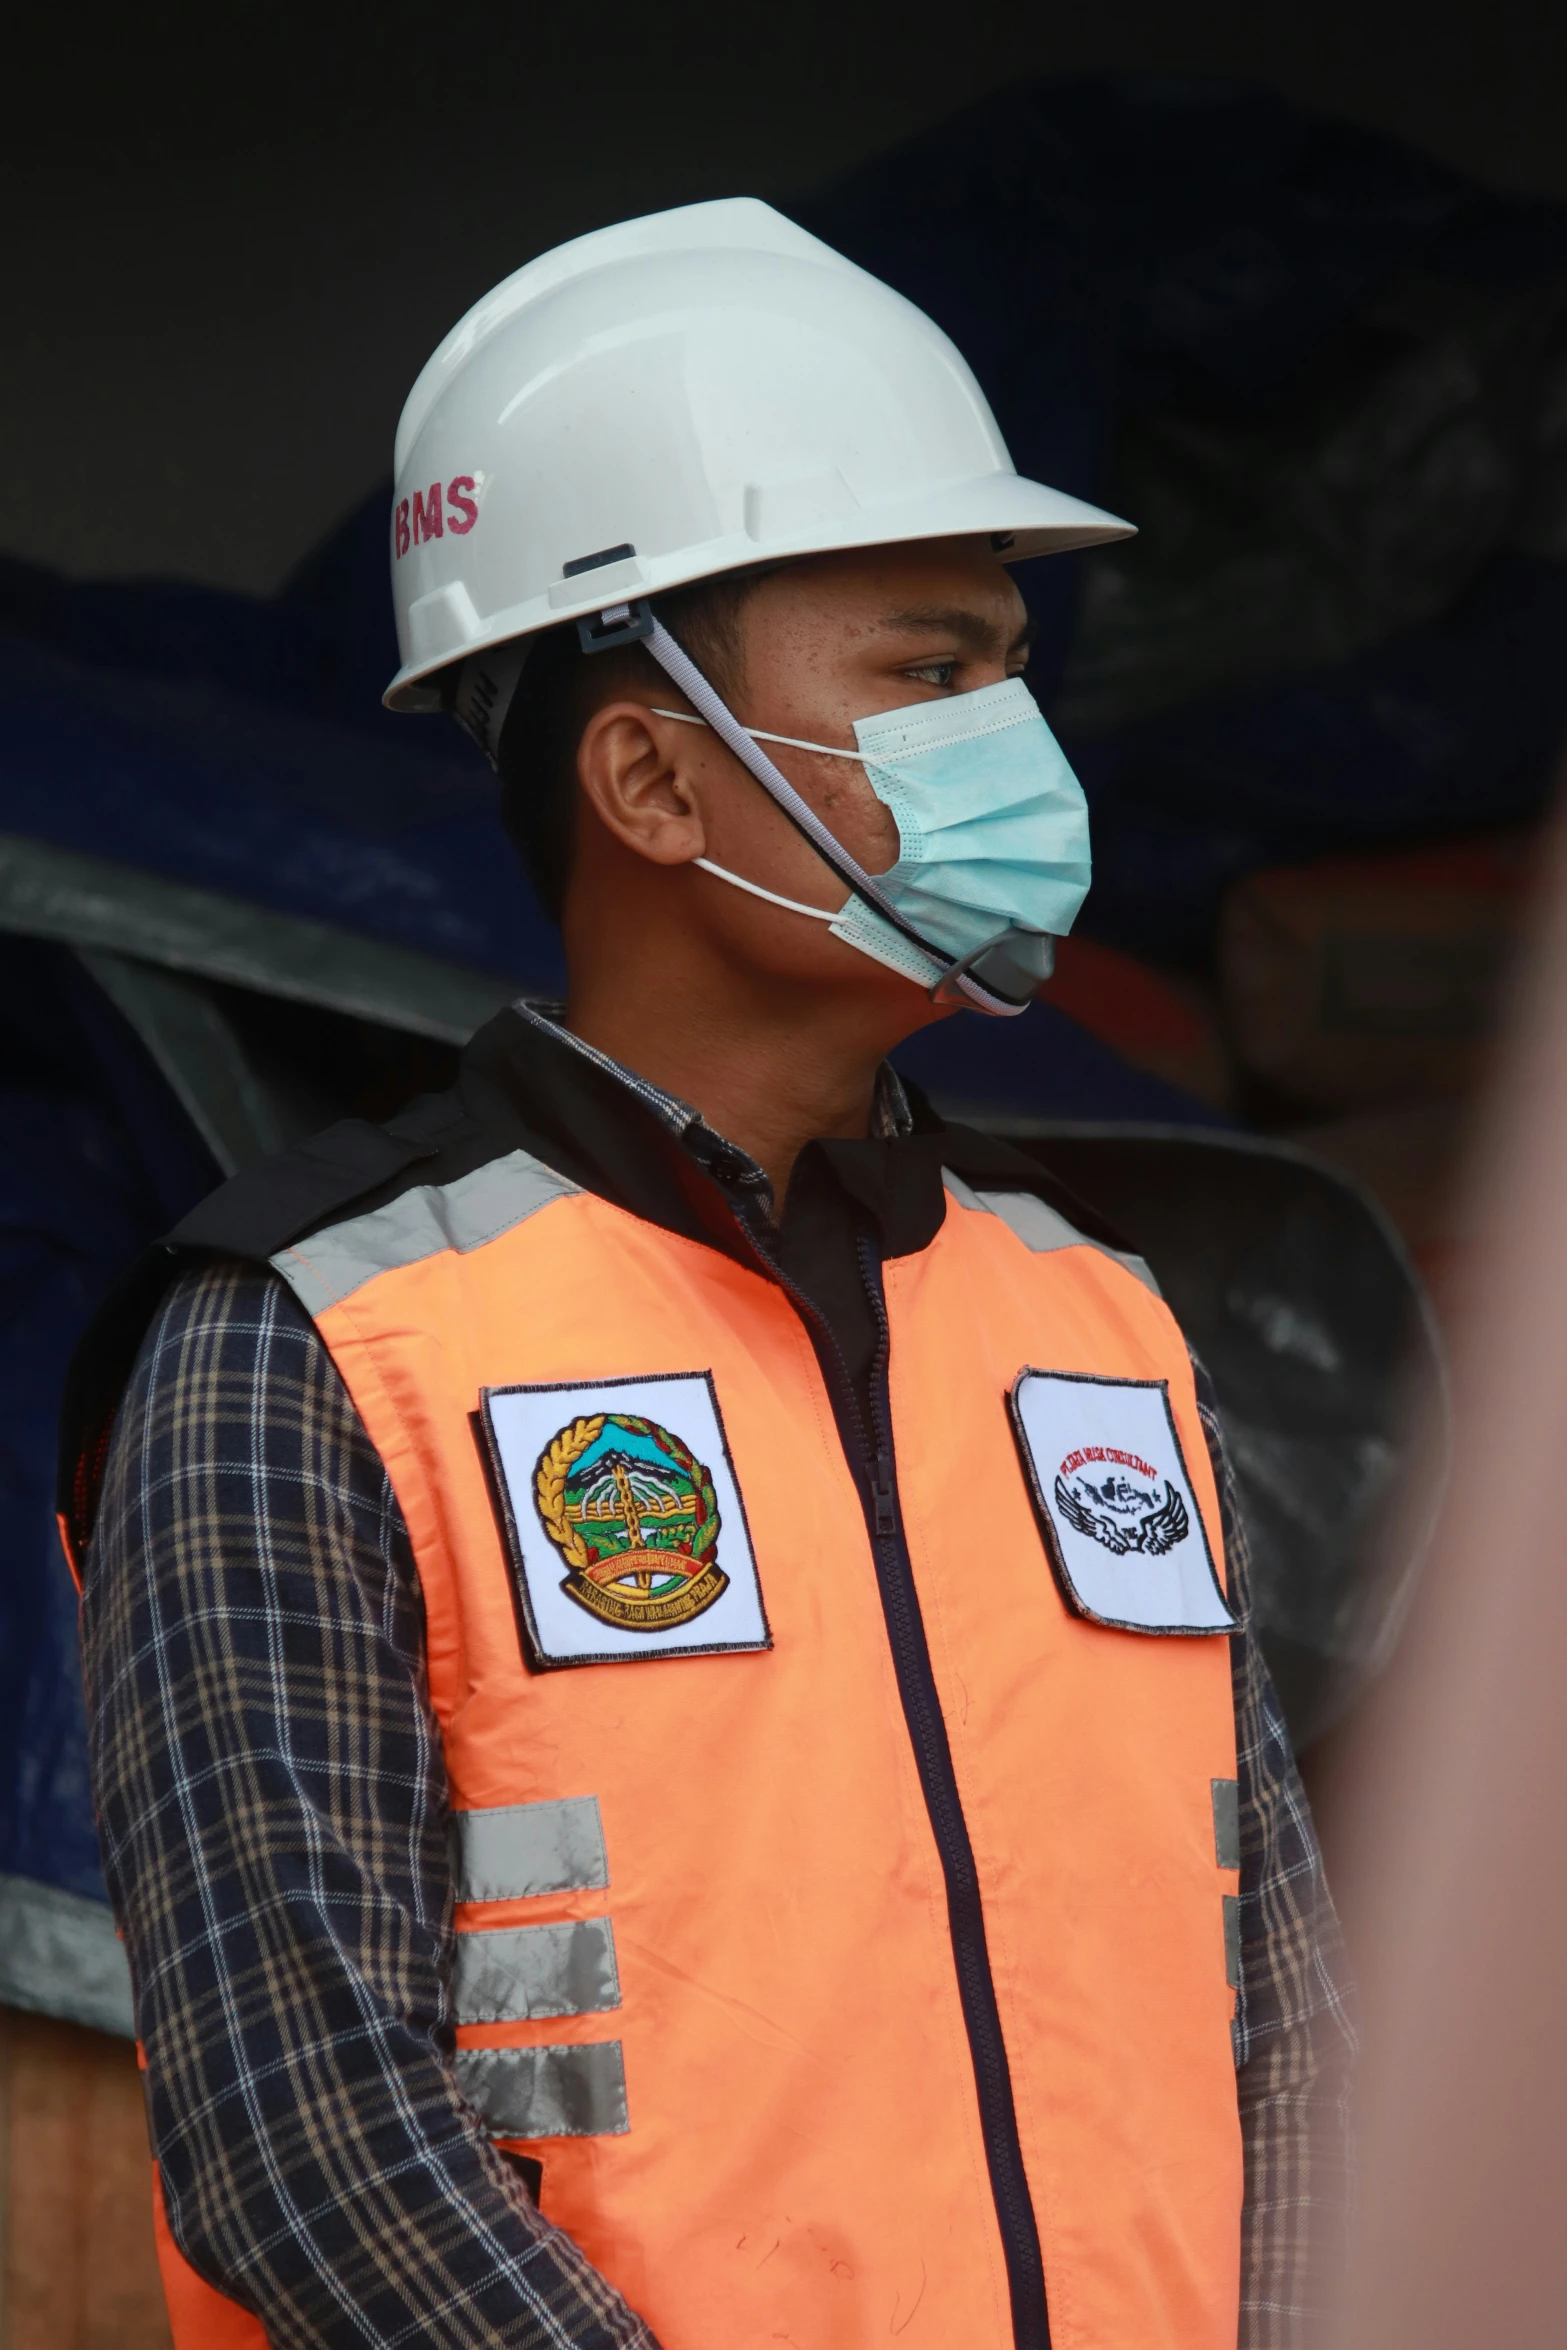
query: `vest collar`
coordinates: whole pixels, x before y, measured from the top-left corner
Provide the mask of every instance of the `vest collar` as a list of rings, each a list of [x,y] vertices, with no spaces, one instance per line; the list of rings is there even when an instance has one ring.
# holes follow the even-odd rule
[[[745,1263],[777,1233],[770,1183],[755,1159],[708,1125],[697,1109],[570,1034],[555,1003],[518,1002],[481,1028],[464,1055],[460,1095],[471,1120],[502,1147],[522,1146],[570,1179],[648,1221],[711,1245]],[[944,1166],[978,1184],[1048,1193],[1079,1228],[1097,1236],[1099,1221],[1050,1180],[1036,1162],[1002,1140],[947,1123],[885,1063],[877,1089],[877,1133],[863,1140],[819,1139],[802,1151],[790,1193],[825,1186],[869,1215],[883,1258],[913,1254],[930,1245],[945,1216]]]
[[[492,1131],[500,1129],[572,1179],[650,1221],[714,1245],[747,1262],[777,1228],[768,1175],[747,1152],[711,1127],[697,1109],[574,1036],[563,1025],[559,1004],[524,1000],[481,1028],[465,1055],[461,1090],[468,1108]],[[878,1078],[875,1113],[878,1132],[863,1141],[824,1140],[806,1146],[796,1181],[826,1182],[872,1214],[884,1255],[902,1255],[930,1244],[944,1214],[940,1118],[884,1064]]]

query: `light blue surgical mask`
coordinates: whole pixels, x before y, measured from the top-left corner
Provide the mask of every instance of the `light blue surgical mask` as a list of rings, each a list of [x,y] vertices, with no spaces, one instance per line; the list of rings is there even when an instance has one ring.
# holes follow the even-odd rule
[[[855,751],[743,728],[656,620],[650,650],[852,890],[837,913],[786,900],[703,858],[695,861],[714,876],[798,913],[830,922],[834,935],[936,992],[952,994],[994,1013],[1018,1013],[1052,970],[1053,938],[1070,930],[1091,881],[1088,812],[1080,786],[1022,679],[854,721]],[[776,742],[862,763],[873,790],[895,818],[901,847],[897,862],[883,875],[865,875],[758,746]]]
[[[939,703],[919,705],[854,721],[854,734],[870,785],[897,823],[901,854],[890,870],[876,877],[883,893],[916,930],[946,957],[959,962],[1003,934],[994,953],[1036,986],[1050,975],[1053,937],[1068,933],[1090,885],[1088,810],[1081,788],[1022,679],[1013,678]],[[833,923],[833,933],[877,959],[928,983],[930,959],[856,895]]]

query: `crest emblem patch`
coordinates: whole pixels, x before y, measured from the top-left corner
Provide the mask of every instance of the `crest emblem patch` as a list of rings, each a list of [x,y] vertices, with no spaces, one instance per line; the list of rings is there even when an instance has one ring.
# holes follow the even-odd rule
[[[719,1600],[729,1581],[715,1559],[721,1517],[710,1473],[678,1435],[651,1420],[629,1414],[599,1412],[569,1422],[547,1444],[534,1471],[534,1490],[539,1519],[569,1568],[563,1587],[572,1599],[601,1621],[645,1631],[690,1622]]]
[[[539,1669],[644,1657],[761,1650],[771,1646],[745,1514],[708,1373],[483,1390],[480,1421],[514,1580],[528,1660]]]
[[[1107,1627],[1152,1633],[1198,1634],[1231,1630],[1234,1624],[1214,1563],[1163,1381],[1113,1380],[1027,1369],[1019,1374],[1009,1397],[1015,1431],[1050,1562],[1063,1597],[1074,1612]]]

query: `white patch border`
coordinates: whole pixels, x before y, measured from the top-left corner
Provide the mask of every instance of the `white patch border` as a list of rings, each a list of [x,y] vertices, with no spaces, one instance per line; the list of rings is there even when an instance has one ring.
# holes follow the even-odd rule
[[[534,1382],[521,1381],[482,1387],[475,1421],[494,1508],[502,1532],[522,1636],[523,1659],[530,1671],[547,1672],[599,1664],[648,1664],[664,1659],[750,1654],[771,1651],[774,1643],[743,1494],[736,1470],[711,1369]],[[641,1649],[551,1654],[544,1646],[534,1611],[527,1555],[518,1527],[511,1489],[491,1411],[491,1399],[520,1394],[601,1395],[619,1388],[696,1383],[706,1387],[727,1474],[736,1502],[762,1638],[729,1642],[708,1641]]]
[[[1018,1453],[1057,1586],[1070,1610],[1080,1618],[1103,1628],[1158,1638],[1212,1639],[1240,1630],[1240,1623],[1216,1568],[1206,1523],[1174,1418],[1167,1380],[1126,1378],[1026,1365],[1018,1370],[1007,1392],[1008,1409]],[[1021,1391],[1030,1378],[1110,1388],[1159,1390],[1175,1455],[1192,1502],[1213,1591],[1226,1620],[1216,1625],[1152,1624],[1108,1617],[1091,1608],[1075,1586],[1022,1415]]]

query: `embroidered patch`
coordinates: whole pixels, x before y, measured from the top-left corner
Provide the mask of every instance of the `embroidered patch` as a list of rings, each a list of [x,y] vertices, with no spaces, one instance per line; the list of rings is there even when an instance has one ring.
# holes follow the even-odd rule
[[[597,1411],[571,1421],[550,1440],[534,1468],[533,1489],[538,1517],[569,1569],[562,1589],[598,1620],[641,1632],[689,1622],[715,1604],[729,1584],[714,1555],[721,1521],[710,1471],[671,1429],[637,1415]]]
[[[651,1656],[760,1650],[771,1645],[745,1517],[708,1373],[603,1381],[581,1386],[525,1386],[484,1389],[480,1409],[532,1663],[543,1668]]]
[[[1236,1621],[1226,1605],[1162,1381],[1120,1381],[1025,1369],[1015,1381],[1008,1401],[1053,1571],[1068,1604],[1076,1613],[1110,1627],[1156,1633],[1197,1634],[1230,1630]]]

